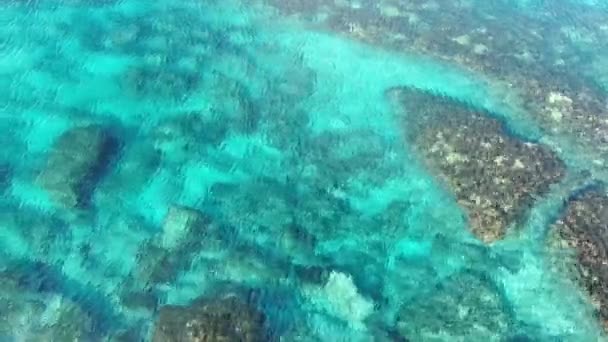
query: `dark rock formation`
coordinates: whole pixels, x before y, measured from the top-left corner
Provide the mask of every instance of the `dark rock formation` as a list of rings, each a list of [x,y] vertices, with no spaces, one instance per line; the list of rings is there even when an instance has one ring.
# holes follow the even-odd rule
[[[505,300],[494,284],[483,275],[470,272],[464,272],[450,277],[433,289],[426,295],[421,296],[404,305],[398,314],[397,329],[401,335],[413,341],[429,341],[434,340],[457,341],[502,341],[510,332],[512,325],[512,318]]]
[[[608,329],[608,195],[604,188],[592,188],[572,198],[568,203],[563,215],[553,226],[562,247],[573,248],[576,252],[576,258],[567,261],[571,264],[572,275],[598,305],[598,314],[604,326]]]
[[[50,150],[46,166],[39,175],[37,181],[49,194],[54,201],[63,206],[69,208],[83,207],[87,205],[94,188],[110,158],[117,148],[116,140],[102,126],[92,125],[88,126],[73,128],[62,134],[55,142]]]
[[[229,294],[218,298],[199,298],[187,306],[175,306],[169,305],[161,308],[159,314],[152,341],[157,342],[225,342],[232,341],[249,342],[266,341],[264,324],[265,318],[263,314],[234,295]]]
[[[565,175],[565,165],[548,147],[522,140],[510,134],[501,122],[484,110],[475,109],[456,100],[411,88],[396,88],[389,91],[389,95],[408,112],[406,135],[428,167],[444,180],[468,215],[472,232],[480,239],[486,242],[491,242],[502,238],[510,225],[520,220],[535,199],[549,190],[550,185],[559,181]]]

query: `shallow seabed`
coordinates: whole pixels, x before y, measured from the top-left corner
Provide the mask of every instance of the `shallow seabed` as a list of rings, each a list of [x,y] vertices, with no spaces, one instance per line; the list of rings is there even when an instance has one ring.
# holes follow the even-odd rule
[[[227,312],[228,327],[201,324],[199,333],[214,341],[258,341],[596,341],[605,339],[596,301],[556,261],[550,249],[551,227],[572,195],[608,180],[599,152],[577,147],[575,135],[555,134],[524,106],[519,90],[483,72],[424,53],[414,53],[358,40],[323,27],[323,11],[312,22],[286,14],[268,1],[33,0],[0,2],[0,236],[0,341],[181,341],[170,328],[161,332],[159,326],[183,325],[177,315],[213,320],[216,316],[185,312],[199,297],[209,301],[235,297],[262,317]],[[500,239],[487,244],[470,232],[466,208],[450,186],[450,177],[429,166],[407,135],[420,117],[389,94],[402,87],[446,97],[467,108],[478,109],[505,127],[505,136],[550,147],[565,166],[564,177],[526,203],[524,212]],[[512,5],[533,21],[544,1],[520,1]],[[608,58],[587,45],[579,51],[595,68]],[[597,72],[581,69],[581,74],[594,75],[597,87],[608,79]],[[347,0],[334,2],[353,9],[361,3]],[[584,3],[606,12],[605,4]],[[172,320],[161,314],[169,308],[174,311]]]

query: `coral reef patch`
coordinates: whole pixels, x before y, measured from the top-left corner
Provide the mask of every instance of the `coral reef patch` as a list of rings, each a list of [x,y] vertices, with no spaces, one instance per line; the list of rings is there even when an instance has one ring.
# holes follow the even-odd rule
[[[607,244],[608,234],[608,194],[603,185],[598,185],[573,196],[567,203],[562,215],[553,225],[552,252],[567,256],[561,263],[566,262],[568,267],[562,268],[589,296],[597,306],[598,315],[604,327],[608,329],[608,267],[606,263],[608,256]],[[563,253],[573,249],[574,254]]]
[[[556,154],[546,146],[519,138],[511,134],[505,125],[485,110],[475,108],[470,105],[448,97],[410,88],[395,88],[388,91],[387,95],[407,112],[402,119],[408,141],[426,163],[441,178],[446,181],[447,185],[467,214],[472,233],[484,242],[493,242],[504,237],[509,227],[521,222],[536,198],[546,193],[552,184],[559,182],[566,173],[565,165]]]

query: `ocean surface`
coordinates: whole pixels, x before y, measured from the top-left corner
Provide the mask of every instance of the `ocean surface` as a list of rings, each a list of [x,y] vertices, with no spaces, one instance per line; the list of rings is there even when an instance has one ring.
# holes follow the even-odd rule
[[[77,341],[229,342],[246,341],[502,341],[608,341],[608,25],[608,2],[595,0],[0,0],[0,342]]]

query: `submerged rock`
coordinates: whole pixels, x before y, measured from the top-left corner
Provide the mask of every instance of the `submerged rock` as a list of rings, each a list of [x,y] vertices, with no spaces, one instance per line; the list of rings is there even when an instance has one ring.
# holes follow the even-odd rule
[[[506,301],[493,283],[483,275],[466,271],[450,277],[426,294],[403,306],[398,314],[397,329],[401,335],[413,341],[502,341],[509,333],[512,326],[512,320]]]
[[[138,256],[137,279],[146,284],[156,284],[171,281],[179,271],[188,264],[192,253],[200,252],[205,244],[209,245],[213,239],[208,236],[209,220],[202,212],[192,208],[174,205],[170,207],[163,224],[162,231],[156,236],[142,246]]]
[[[125,288],[125,300],[132,302],[133,297],[140,297],[139,291],[146,291],[157,285],[172,282],[180,272],[186,271],[191,265],[194,258],[196,258],[196,267],[205,267],[214,279],[251,284],[267,284],[277,281],[290,274],[304,281],[323,277],[321,269],[306,269],[307,265],[295,266],[260,245],[237,240],[228,232],[229,228],[220,226],[203,213],[195,209],[181,206],[172,206],[166,215],[162,231],[142,245],[138,253],[137,264],[133,277],[133,286]]]
[[[547,192],[552,184],[559,182],[565,174],[565,165],[549,147],[523,140],[510,134],[501,122],[485,111],[477,109],[453,99],[412,88],[396,88],[389,91],[390,96],[409,113],[406,125],[408,138],[428,167],[447,183],[448,188],[453,192],[459,203],[467,212],[472,233],[485,242],[492,242],[502,238],[507,232],[509,226],[517,222],[522,218],[536,198]]]
[[[168,212],[165,218],[160,239],[160,245],[167,250],[178,248],[188,242],[189,238],[194,234],[200,233],[204,235],[204,227],[208,224],[208,219],[204,214],[197,210],[192,208],[174,205],[170,207]]]
[[[20,286],[17,275],[6,272],[0,272],[0,340],[5,341],[101,341],[103,336],[96,336],[92,317],[78,304],[60,295],[50,294],[25,289]]]
[[[317,279],[303,279],[301,290],[304,297],[309,302],[320,312],[324,312],[329,316],[335,318],[339,322],[346,325],[353,331],[365,331],[368,327],[368,319],[373,315],[376,303],[361,291],[350,274],[327,268]]]
[[[567,260],[572,271],[571,275],[588,294],[598,306],[598,314],[604,326],[608,331],[608,195],[604,188],[592,188],[572,198],[568,203],[562,217],[552,226],[559,242],[557,246],[575,249],[576,257]]]
[[[264,314],[244,302],[235,295],[229,294],[218,298],[200,298],[195,300],[187,306],[179,306],[169,305],[161,308],[159,314],[152,341],[157,342],[218,342],[237,341],[246,342],[267,341],[264,324],[265,318]]]
[[[71,208],[86,206],[103,169],[107,165],[109,157],[115,152],[116,142],[103,127],[95,125],[73,128],[62,134],[54,143],[50,151],[46,165],[37,178],[37,183],[45,189],[53,200],[64,207]]]
[[[154,310],[158,303],[157,286],[173,282],[180,273],[184,271],[190,266],[194,256],[198,253],[217,253],[221,248],[221,244],[212,233],[214,227],[206,215],[196,209],[183,206],[173,205],[169,209],[165,217],[162,230],[142,244],[137,253],[136,264],[131,276],[121,289],[121,300],[124,307],[136,310]]]

